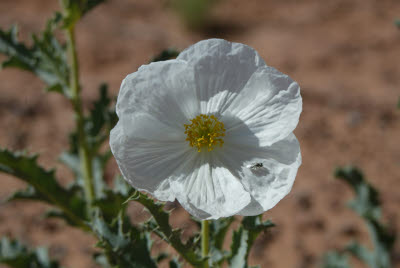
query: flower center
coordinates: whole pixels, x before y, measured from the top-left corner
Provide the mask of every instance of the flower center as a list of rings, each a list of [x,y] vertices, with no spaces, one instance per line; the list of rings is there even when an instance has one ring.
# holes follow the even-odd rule
[[[225,136],[225,131],[224,124],[217,119],[214,115],[209,115],[201,114],[190,120],[192,124],[184,124],[185,130],[185,134],[187,134],[186,140],[189,141],[191,147],[197,147],[199,153],[204,146],[208,151],[212,151],[216,145],[222,146],[224,142],[222,138]]]

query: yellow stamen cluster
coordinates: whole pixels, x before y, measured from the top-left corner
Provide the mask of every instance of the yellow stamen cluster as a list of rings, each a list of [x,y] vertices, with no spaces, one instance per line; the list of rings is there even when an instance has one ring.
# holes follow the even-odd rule
[[[225,136],[225,131],[224,124],[217,119],[214,115],[209,115],[201,114],[190,120],[192,124],[184,124],[185,130],[185,134],[187,134],[186,140],[189,141],[191,147],[197,147],[199,153],[202,147],[206,147],[208,151],[212,151],[214,146],[218,145],[222,147],[224,142],[222,138]]]

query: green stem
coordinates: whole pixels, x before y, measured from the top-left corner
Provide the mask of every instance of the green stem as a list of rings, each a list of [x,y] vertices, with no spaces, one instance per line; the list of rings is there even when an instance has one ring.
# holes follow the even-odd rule
[[[80,96],[79,76],[79,72],[76,49],[75,42],[75,36],[74,31],[75,25],[73,24],[66,29],[66,34],[69,64],[70,64],[70,79],[71,101],[73,105],[78,133],[79,152],[79,156],[81,161],[81,170],[83,177],[84,181],[84,185],[85,195],[88,206],[88,210],[90,213],[92,206],[94,199],[94,191],[93,178],[92,161],[90,153],[88,149],[86,137],[84,129],[84,122],[83,111]]]
[[[202,223],[201,236],[202,234],[202,256],[203,258],[207,258],[209,254],[209,221],[207,220],[203,220]],[[204,268],[208,268],[209,267],[208,262],[208,260],[207,259],[204,263]]]

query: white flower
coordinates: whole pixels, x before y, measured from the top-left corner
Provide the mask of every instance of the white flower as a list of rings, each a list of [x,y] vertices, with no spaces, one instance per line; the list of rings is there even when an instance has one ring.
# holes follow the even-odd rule
[[[111,132],[110,145],[122,173],[126,180],[137,189],[145,191],[162,201],[172,201],[177,199],[188,212],[199,219],[214,219],[236,215],[257,215],[273,207],[291,190],[301,159],[299,143],[292,132],[297,125],[302,108],[302,101],[298,84],[272,67],[268,67],[255,50],[243,44],[229,42],[219,39],[212,39],[199,42],[183,51],[177,59],[141,66],[138,71],[127,76],[122,83],[117,103],[118,124]]]

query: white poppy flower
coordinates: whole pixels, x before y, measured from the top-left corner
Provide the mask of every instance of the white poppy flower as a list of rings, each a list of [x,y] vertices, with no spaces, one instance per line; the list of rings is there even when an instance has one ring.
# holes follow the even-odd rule
[[[297,126],[302,107],[299,85],[286,75],[265,64],[256,51],[248,46],[219,39],[210,39],[198,43],[186,49],[174,60],[153,63],[139,67],[138,71],[127,76],[122,83],[116,106],[119,122],[111,132],[110,145],[123,176],[135,188],[148,192],[161,201],[172,201],[177,199],[188,212],[199,219],[214,219],[236,215],[257,215],[273,207],[291,190],[301,159],[299,143],[292,132]]]

